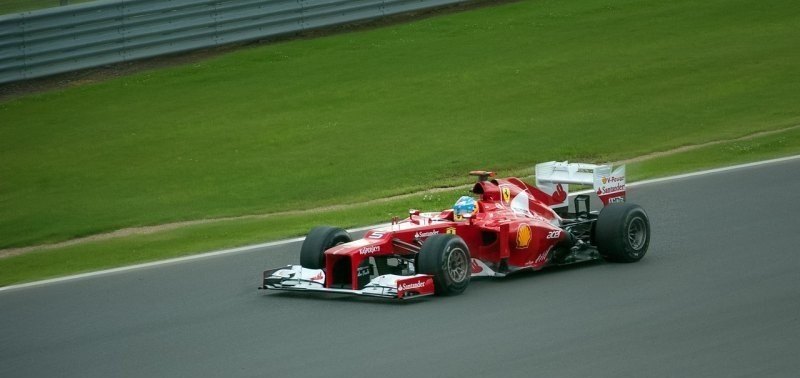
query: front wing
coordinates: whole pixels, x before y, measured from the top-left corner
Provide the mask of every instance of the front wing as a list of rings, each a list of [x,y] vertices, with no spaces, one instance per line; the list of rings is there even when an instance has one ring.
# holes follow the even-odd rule
[[[325,286],[325,274],[324,270],[302,268],[298,265],[291,265],[283,268],[268,270],[263,273],[263,285],[259,289],[270,290],[305,291],[348,294],[397,299],[406,299],[430,295],[434,295],[434,288],[433,277],[429,275],[419,274],[411,276],[387,275],[378,276],[371,280],[361,289],[329,288]]]

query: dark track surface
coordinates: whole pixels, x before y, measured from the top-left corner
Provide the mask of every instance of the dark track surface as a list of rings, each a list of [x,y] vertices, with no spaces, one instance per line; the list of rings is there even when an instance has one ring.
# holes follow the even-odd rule
[[[800,368],[800,253],[796,228],[800,211],[800,160],[631,188],[628,200],[641,204],[650,214],[654,236],[647,256],[637,264],[594,263],[497,279],[475,280],[462,296],[397,303],[350,297],[256,293],[260,270],[298,262],[298,243],[268,250],[206,259],[0,293],[0,377],[315,377],[406,377],[410,376],[469,377],[483,376],[508,377],[668,377],[797,376]]]

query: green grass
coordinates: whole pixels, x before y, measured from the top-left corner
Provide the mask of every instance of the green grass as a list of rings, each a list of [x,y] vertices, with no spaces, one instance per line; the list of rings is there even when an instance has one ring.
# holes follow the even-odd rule
[[[0,15],[49,8],[61,6],[61,1],[57,0],[4,0],[0,2]],[[93,0],[69,0],[65,5],[69,5],[91,1]]]
[[[364,206],[343,210],[322,212],[311,216],[277,216],[272,218],[225,221],[145,235],[136,235],[116,239],[93,242],[50,250],[42,250],[8,258],[0,259],[0,286],[75,273],[90,271],[188,255],[208,251],[303,235],[314,225],[329,224],[347,227],[387,222],[394,216],[405,218],[409,208],[441,209],[451,206],[452,201],[467,190],[455,190],[450,192],[427,195],[416,195],[410,198],[380,205]]]
[[[663,176],[696,171],[712,168],[800,154],[800,129],[795,128],[787,131],[749,140],[724,143],[678,154],[640,162],[628,164],[626,171],[631,173],[636,179],[641,180]]]
[[[151,71],[98,84],[0,102],[0,248],[53,242],[125,227],[195,219],[261,213],[345,203],[467,181],[463,173],[475,168],[508,172],[552,159],[591,161],[616,160],[680,146],[800,124],[800,48],[800,17],[794,1],[634,1],[580,0],[568,2],[543,0],[519,2],[355,33],[262,46],[181,67]]]
[[[42,250],[0,260],[0,286],[77,273],[121,266],[180,256],[303,235],[312,227],[323,224],[329,224],[347,228],[351,227],[388,222],[392,216],[405,217],[408,209],[436,210],[451,207],[454,200],[467,191],[462,189],[430,194],[413,195],[409,198],[368,206],[363,205],[344,210],[326,211],[304,216],[277,216],[272,218],[222,221],[146,235],[135,235],[117,239],[93,242],[50,250]],[[800,128],[789,131],[745,141],[726,143],[628,165],[627,170],[629,180],[637,180],[739,163],[755,161],[800,153]]]

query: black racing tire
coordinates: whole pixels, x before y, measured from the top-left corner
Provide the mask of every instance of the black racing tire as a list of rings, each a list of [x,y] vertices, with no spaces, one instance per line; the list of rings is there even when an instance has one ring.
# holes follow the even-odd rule
[[[468,287],[471,275],[471,260],[468,246],[459,236],[450,234],[440,234],[429,237],[423,244],[417,259],[420,273],[432,275],[434,279],[435,294],[444,296],[460,294]]]
[[[325,259],[324,252],[328,249],[337,245],[346,243],[352,240],[349,234],[344,229],[328,226],[320,226],[312,229],[306,237],[302,245],[300,255],[300,264],[303,268],[314,269],[321,269],[325,268]]]
[[[648,249],[650,240],[650,223],[647,215],[641,206],[629,203],[620,203],[609,205],[602,209],[596,222],[594,239],[599,252],[606,260],[615,262],[630,263],[638,261],[643,258]]]

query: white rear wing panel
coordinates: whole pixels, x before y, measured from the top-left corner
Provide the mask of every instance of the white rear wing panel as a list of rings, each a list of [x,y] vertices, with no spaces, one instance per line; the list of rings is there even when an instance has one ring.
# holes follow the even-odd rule
[[[626,191],[625,168],[624,164],[612,170],[612,165],[597,165],[593,164],[561,162],[552,161],[535,165],[535,172],[536,186],[545,193],[550,194],[560,191],[569,192],[569,184],[591,185],[605,206],[611,203],[624,202]],[[568,206],[568,197],[561,203],[551,205],[552,209]]]

